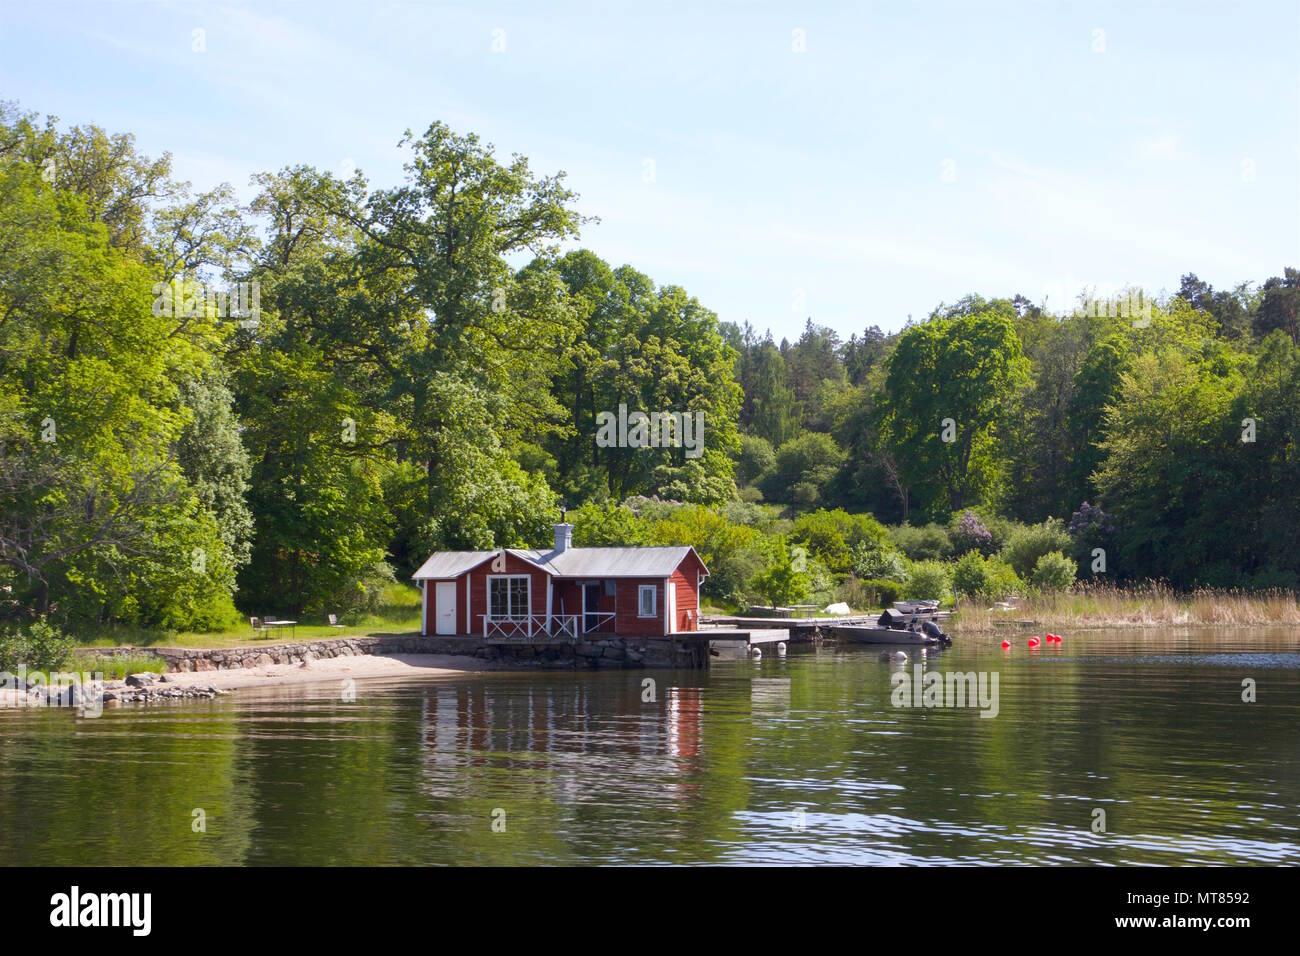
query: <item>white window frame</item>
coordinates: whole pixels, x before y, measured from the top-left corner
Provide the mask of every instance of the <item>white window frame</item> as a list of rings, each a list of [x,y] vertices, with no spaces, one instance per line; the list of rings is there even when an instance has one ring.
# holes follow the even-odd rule
[[[487,575],[487,615],[489,620],[527,621],[530,617],[532,605],[531,588],[532,576],[528,574]],[[492,582],[498,580],[506,581],[506,600],[507,612],[505,618],[501,618],[493,616],[492,592]],[[514,606],[512,591],[508,581],[522,579],[527,582],[527,609],[520,613]]]
[[[653,619],[658,617],[657,603],[658,585],[638,585],[638,618],[643,619]],[[645,612],[643,600],[643,596],[647,591],[651,593],[652,597],[652,606],[649,613]]]

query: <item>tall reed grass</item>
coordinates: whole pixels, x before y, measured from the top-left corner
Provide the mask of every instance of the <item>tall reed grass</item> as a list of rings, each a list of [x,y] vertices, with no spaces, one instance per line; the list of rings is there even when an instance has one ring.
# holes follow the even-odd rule
[[[1034,593],[1020,601],[1018,607],[1009,611],[990,609],[987,603],[963,599],[958,603],[952,623],[954,631],[979,632],[1021,622],[1076,629],[1097,628],[1203,626],[1300,626],[1300,607],[1295,593],[1285,590],[1250,591],[1202,589],[1182,594],[1156,581],[1123,588],[1110,584],[1079,583],[1066,592]]]

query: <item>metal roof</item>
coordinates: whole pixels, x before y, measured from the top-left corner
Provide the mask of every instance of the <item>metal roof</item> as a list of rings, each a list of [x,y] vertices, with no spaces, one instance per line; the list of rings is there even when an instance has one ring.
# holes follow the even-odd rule
[[[669,577],[693,550],[687,546],[676,547],[631,547],[569,548],[558,554],[553,551],[545,553],[542,558],[558,576],[569,577],[581,576],[602,577]]]
[[[565,577],[669,577],[693,550],[690,546],[649,547],[570,547],[561,552],[518,549],[505,549],[510,553],[556,576]],[[457,577],[501,552],[495,551],[439,552],[430,556],[414,575],[414,579],[444,579]]]
[[[497,554],[496,550],[489,551],[453,552],[434,552],[413,575],[413,579],[447,579],[457,577]]]

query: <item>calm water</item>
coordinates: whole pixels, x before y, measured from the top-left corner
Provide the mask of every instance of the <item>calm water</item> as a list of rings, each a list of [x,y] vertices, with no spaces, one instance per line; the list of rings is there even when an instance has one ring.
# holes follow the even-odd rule
[[[926,663],[932,671],[997,671],[1000,713],[990,720],[974,709],[893,708],[889,675],[899,664],[879,660],[879,648],[832,649],[716,664],[712,671],[465,675],[444,679],[362,682],[354,704],[341,701],[336,684],[239,693],[217,701],[108,710],[96,721],[61,712],[0,712],[0,830],[6,863],[141,864],[942,863],[1299,863],[1300,859],[1300,634],[1114,633],[1068,638],[1061,649],[1001,651],[991,639],[966,638]],[[1257,681],[1257,703],[1241,702],[1243,678]],[[642,703],[642,681],[657,680],[657,701]],[[205,811],[207,833],[191,832],[195,808]],[[1106,833],[1093,834],[1094,809],[1105,810]]]

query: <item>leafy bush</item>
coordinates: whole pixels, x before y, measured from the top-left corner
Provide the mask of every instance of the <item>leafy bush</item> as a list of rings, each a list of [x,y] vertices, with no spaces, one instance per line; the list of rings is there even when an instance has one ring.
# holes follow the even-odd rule
[[[854,551],[852,559],[852,573],[859,578],[886,580],[902,583],[907,580],[907,570],[905,560],[899,552],[860,544]]]
[[[1054,552],[1065,553],[1071,551],[1072,541],[1061,520],[1056,518],[1050,518],[1040,524],[1024,527],[1013,532],[1002,552],[1002,556],[1022,578],[1031,578],[1039,557]]]
[[[901,525],[889,529],[889,536],[895,547],[899,550],[910,560],[915,561],[944,559],[952,554],[952,543],[947,529],[940,525],[932,523],[922,526]]]
[[[791,501],[799,507],[810,507],[822,498],[826,488],[844,462],[843,452],[829,435],[817,432],[807,432],[788,441],[777,450],[775,465],[764,477],[761,488],[769,499],[775,501]]]
[[[1073,560],[1060,551],[1053,551],[1039,557],[1035,565],[1031,579],[1033,586],[1043,591],[1061,591],[1069,589],[1075,579],[1076,564]]]
[[[839,574],[847,573],[853,566],[854,549],[860,546],[882,548],[887,540],[887,530],[868,514],[852,515],[841,509],[816,511],[801,516],[795,520],[789,536],[792,543],[805,546],[810,554],[820,560],[832,571]]]
[[[833,597],[833,601],[847,603],[851,609],[861,609],[873,606],[874,594],[868,583],[859,579],[853,575],[848,575],[836,588]]]
[[[954,590],[958,596],[972,596],[985,594],[987,589],[987,573],[984,559],[978,551],[969,551],[954,563],[952,570],[952,579]]]
[[[738,500],[728,503],[717,509],[717,513],[729,523],[764,530],[778,517],[782,509],[775,505],[765,505],[744,500]]]
[[[954,564],[952,570],[953,588],[959,595],[976,596],[992,600],[1002,600],[1022,590],[1023,584],[1011,566],[997,557],[984,558],[976,551],[970,551]]]
[[[906,597],[911,600],[936,600],[945,601],[951,597],[951,574],[949,565],[937,560],[916,561],[910,566],[906,588]]]
[[[23,628],[14,629],[0,634],[0,670],[13,671],[23,664],[30,670],[52,671],[60,669],[71,653],[73,645],[72,639],[64,637],[60,630],[50,625],[42,618]]]
[[[989,598],[996,601],[1005,599],[1024,592],[1025,588],[1025,583],[1010,565],[997,556],[986,558],[985,565],[987,576],[987,589],[984,593]]]
[[[736,468],[736,475],[741,481],[749,483],[756,481],[775,467],[776,459],[775,451],[770,443],[762,437],[742,434],[740,438],[740,451]]]
[[[364,614],[377,612],[382,605],[385,592],[396,583],[395,571],[387,562],[379,561],[364,570],[361,576],[335,595],[335,603],[329,607],[322,606],[309,608],[310,611],[322,613],[329,610],[352,611]]]
[[[765,598],[772,607],[783,606],[802,601],[809,592],[811,583],[807,574],[795,568],[789,549],[781,542],[766,567],[756,575],[753,581],[753,589]]]
[[[807,588],[805,596],[800,601],[808,603],[813,603],[823,606],[831,602],[835,591],[838,576],[833,574],[818,560],[811,558],[806,561],[803,572],[807,580]]]
[[[868,607],[887,607],[903,599],[904,591],[904,585],[898,581],[877,579],[863,582],[864,586],[872,591],[872,599]]]

